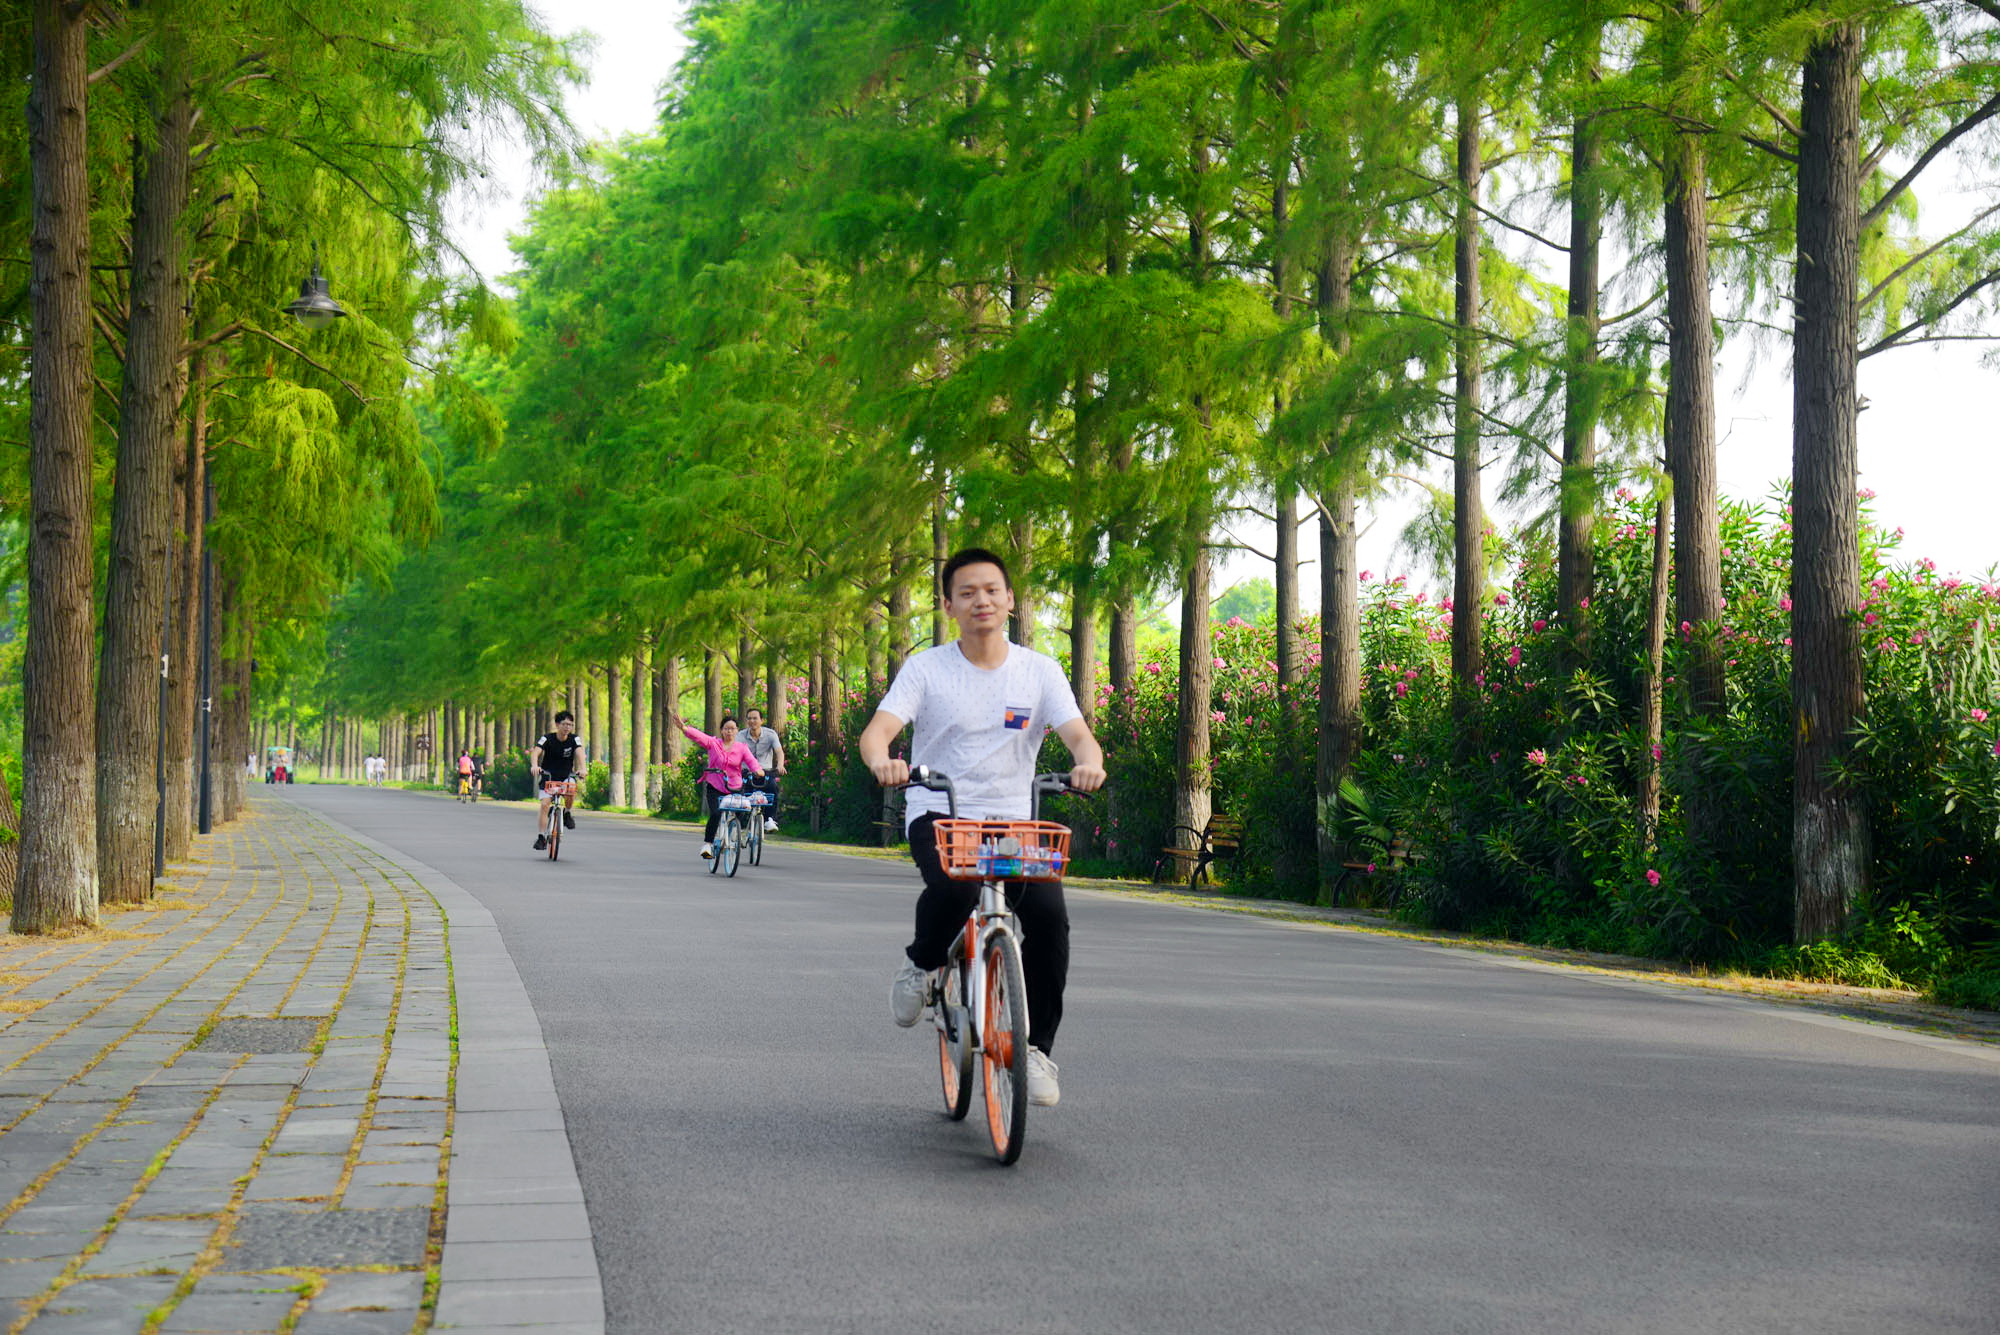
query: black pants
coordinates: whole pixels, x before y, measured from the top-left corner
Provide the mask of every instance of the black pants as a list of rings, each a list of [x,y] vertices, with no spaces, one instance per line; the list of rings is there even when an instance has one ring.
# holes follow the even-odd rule
[[[713,844],[720,819],[719,799],[723,794],[712,786],[703,783],[704,802],[707,813],[704,839],[705,843]]]
[[[1008,882],[1006,893],[1019,925],[1032,1046],[1048,1055],[1061,1020],[1069,960],[1070,927],[1061,882]],[[922,816],[908,829],[911,852],[925,884],[915,910],[915,937],[905,954],[922,969],[943,967],[953,942],[978,900],[978,883],[948,878],[943,871],[934,833],[935,813]]]

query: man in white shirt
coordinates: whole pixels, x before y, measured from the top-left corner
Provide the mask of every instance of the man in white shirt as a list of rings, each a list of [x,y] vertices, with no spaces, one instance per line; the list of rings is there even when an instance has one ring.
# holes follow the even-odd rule
[[[1043,737],[1053,729],[1072,754],[1071,787],[1093,792],[1105,782],[1104,759],[1057,660],[1008,641],[1007,630],[1015,599],[1003,559],[990,551],[971,547],[954,554],[945,564],[940,585],[944,609],[959,624],[958,640],[917,654],[906,663],[860,738],[861,758],[882,785],[907,784],[910,764],[890,757],[888,748],[906,725],[914,725],[911,758],[953,779],[961,818],[1028,818],[1030,787]],[[977,899],[977,885],[945,877],[936,848],[934,822],[948,811],[945,795],[914,787],[908,790],[907,825],[911,852],[925,883],[916,907],[915,935],[892,987],[892,1013],[899,1026],[915,1025],[937,970]],[[1056,1065],[1048,1058],[1061,1017],[1069,954],[1069,925],[1060,882],[1032,882],[1009,887],[1019,927],[1030,1020],[1029,1098],[1041,1107],[1059,1100]]]

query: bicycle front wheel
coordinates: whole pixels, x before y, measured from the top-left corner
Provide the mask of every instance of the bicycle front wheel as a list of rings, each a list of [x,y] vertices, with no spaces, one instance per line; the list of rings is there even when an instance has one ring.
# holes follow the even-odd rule
[[[741,848],[741,834],[736,813],[732,812],[726,814],[719,830],[719,839],[715,851],[724,875],[733,877],[737,871]]]
[[[981,1051],[990,1138],[996,1156],[1002,1164],[1013,1164],[1024,1146],[1027,1105],[1027,1059],[1029,1043],[1025,985],[1018,944],[1003,931],[995,935],[987,946],[985,961],[986,984],[981,1023]]]
[[[961,959],[947,963],[935,1012],[942,1093],[948,1116],[955,1121],[964,1119],[969,1112],[974,1081],[973,1074],[974,1042],[971,1030],[972,1013],[966,996],[969,966]]]
[[[548,839],[548,857],[550,861],[557,861],[562,830],[561,811],[559,805],[551,808]]]

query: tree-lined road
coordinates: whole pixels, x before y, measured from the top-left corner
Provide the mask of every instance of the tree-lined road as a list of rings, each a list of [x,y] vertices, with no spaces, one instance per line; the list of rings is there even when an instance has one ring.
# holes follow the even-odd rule
[[[1662,986],[1629,984],[1402,941],[1073,891],[1074,963],[1060,1061],[1063,1106],[1032,1111],[1025,1157],[1011,1170],[991,1163],[978,1120],[952,1125],[940,1113],[929,1029],[895,1030],[886,997],[917,885],[910,866],[776,844],[733,881],[705,874],[694,834],[583,814],[557,865],[531,855],[532,817],[522,810],[359,788],[298,786],[286,795],[455,880],[492,910],[541,1018],[588,1206],[612,1331],[871,1331],[919,1322],[1016,1331],[1990,1331],[2000,1304],[2000,1052]]]

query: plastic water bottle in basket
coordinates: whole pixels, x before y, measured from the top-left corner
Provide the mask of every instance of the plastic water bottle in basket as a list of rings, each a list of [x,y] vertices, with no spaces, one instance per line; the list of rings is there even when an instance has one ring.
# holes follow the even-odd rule
[[[1057,880],[1063,876],[1071,833],[1067,827],[1047,821],[941,819],[937,825],[946,874],[964,880]]]

